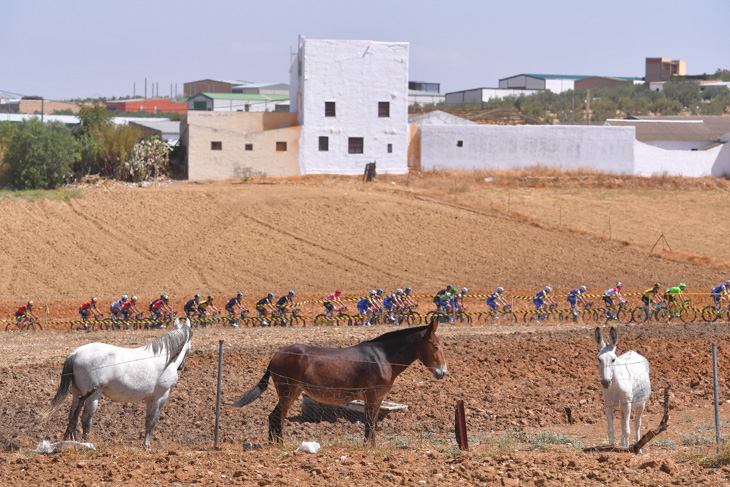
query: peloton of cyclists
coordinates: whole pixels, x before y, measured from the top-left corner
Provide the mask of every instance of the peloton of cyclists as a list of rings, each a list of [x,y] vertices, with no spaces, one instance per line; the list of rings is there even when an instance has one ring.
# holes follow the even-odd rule
[[[86,322],[90,314],[92,314],[94,318],[99,318],[103,317],[102,313],[98,309],[96,304],[97,302],[97,298],[92,296],[91,300],[86,302],[81,305],[79,309],[79,313],[83,322],[84,329],[88,330],[88,326]]]
[[[248,311],[241,302],[243,296],[243,292],[238,292],[236,296],[230,299],[226,302],[225,309],[228,313],[230,320],[231,326],[237,328],[239,327],[238,323],[238,319],[236,315],[240,316],[244,313]]]
[[[39,320],[38,316],[33,312],[33,308],[34,304],[32,300],[29,300],[26,304],[21,306],[16,309],[15,315],[16,321],[19,323],[24,320],[27,319]]]
[[[255,307],[263,319],[262,320],[259,326],[270,326],[270,325],[266,318],[270,312],[276,312],[276,309],[273,304],[274,294],[275,293],[269,292],[266,297],[262,298],[256,303]]]
[[[333,303],[340,301],[341,290],[337,289],[334,293],[327,295],[324,300],[323,305],[326,309],[326,313],[325,315],[328,319],[332,317],[332,313],[341,309],[337,307]]]
[[[294,303],[292,298],[295,296],[295,292],[293,290],[289,290],[287,294],[282,296],[277,300],[276,304],[276,308],[280,314],[282,319],[282,326],[285,326],[288,322],[287,317],[287,307],[293,307]]]

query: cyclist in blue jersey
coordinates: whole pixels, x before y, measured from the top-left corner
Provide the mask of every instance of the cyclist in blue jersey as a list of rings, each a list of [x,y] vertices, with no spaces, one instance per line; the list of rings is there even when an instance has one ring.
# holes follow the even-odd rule
[[[360,299],[357,304],[358,313],[363,318],[362,326],[371,326],[370,320],[369,318],[371,313],[372,307],[372,298],[377,295],[375,290],[371,290],[368,297]]]
[[[583,295],[587,290],[586,286],[582,285],[577,289],[571,290],[567,296],[567,300],[570,304],[570,308],[575,322],[577,319],[578,313],[577,306],[578,302],[584,305],[588,302]]]
[[[505,306],[509,305],[508,301],[503,296],[504,292],[504,288],[500,286],[496,291],[489,294],[486,302],[489,307],[493,312],[499,309],[499,305]]]
[[[553,306],[556,304],[550,296],[552,289],[550,286],[546,286],[544,289],[535,294],[533,298],[533,302],[536,308],[536,311],[541,311],[546,301],[549,305]]]
[[[397,318],[393,315],[393,308],[400,308],[398,293],[394,292],[385,296],[383,300],[383,305],[388,311],[388,317],[391,322],[398,324]]]
[[[406,287],[403,294],[401,298],[404,305],[407,306],[413,307],[417,307],[417,303],[411,298],[412,288],[410,287]]]
[[[725,282],[725,283],[715,287],[711,291],[713,300],[716,305],[720,305],[722,299],[730,293],[730,280]]]

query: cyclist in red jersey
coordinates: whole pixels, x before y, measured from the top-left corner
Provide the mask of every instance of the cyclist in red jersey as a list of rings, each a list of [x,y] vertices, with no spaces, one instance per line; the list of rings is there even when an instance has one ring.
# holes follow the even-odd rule
[[[91,300],[86,302],[80,306],[79,311],[82,321],[86,322],[90,314],[92,314],[94,318],[99,318],[103,317],[102,313],[98,309],[96,305],[97,301],[97,297],[92,297]],[[85,322],[83,325],[85,329],[88,329],[88,326]]]
[[[136,307],[137,297],[132,295],[131,300],[126,301],[121,307],[120,311],[122,315],[124,320],[128,320],[130,314],[133,314],[136,318],[136,316],[141,314],[141,311]]]
[[[323,305],[327,310],[326,314],[326,318],[330,318],[332,313],[340,309],[332,303],[335,301],[340,301],[341,290],[337,289],[335,292],[326,296]]]
[[[161,294],[160,298],[150,303],[150,311],[154,314],[156,319],[162,319],[164,314],[168,314],[171,315],[172,309],[169,305],[169,297],[165,294]]]
[[[39,319],[32,310],[34,304],[32,300],[28,300],[27,304],[20,306],[16,311],[15,315],[17,323],[28,317],[37,320]]]

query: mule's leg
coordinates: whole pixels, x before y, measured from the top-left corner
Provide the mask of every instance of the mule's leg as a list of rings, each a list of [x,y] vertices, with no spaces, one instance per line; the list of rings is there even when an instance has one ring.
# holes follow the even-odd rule
[[[282,439],[283,422],[293,402],[298,398],[301,393],[302,389],[297,386],[277,383],[276,385],[279,398],[277,405],[269,416],[269,439],[274,443],[280,443]]]
[[[634,418],[634,424],[636,443],[640,440],[641,435],[640,431],[641,431],[642,416],[645,408],[645,402],[644,401],[635,404],[634,413],[635,417]]]
[[[629,447],[630,438],[629,440],[630,432],[630,425],[631,403],[627,402],[621,404],[621,414],[622,428],[621,445],[619,446],[625,447]]]
[[[375,394],[366,394],[365,401],[365,443],[373,447],[375,446],[375,438],[378,419],[379,410],[383,400],[383,397]]]
[[[150,450],[152,430],[156,427],[161,409],[169,398],[169,389],[159,397],[155,397],[147,400],[146,405],[145,432],[145,436],[143,445],[146,450]]]
[[[97,408],[99,399],[102,393],[101,388],[91,391],[91,396],[89,396],[88,401],[85,406],[81,418],[82,432],[84,441],[87,441],[88,434],[90,430],[94,414]]]
[[[606,417],[607,425],[607,435],[609,443],[612,447],[614,444],[615,432],[613,423],[614,419],[614,411],[612,406],[605,402]]]

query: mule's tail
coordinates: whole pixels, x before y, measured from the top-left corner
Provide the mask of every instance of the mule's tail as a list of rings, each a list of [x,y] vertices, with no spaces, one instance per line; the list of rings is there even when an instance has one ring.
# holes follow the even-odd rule
[[[271,374],[270,369],[271,363],[267,367],[267,368],[265,373],[257,385],[250,390],[243,396],[232,404],[235,407],[241,407],[246,405],[252,402],[260,397],[262,393],[266,390],[268,386],[269,380]]]
[[[75,357],[75,353],[71,353],[67,358],[63,366],[60,383],[56,394],[47,408],[46,407],[42,414],[45,419],[52,414],[58,407],[63,400],[68,394],[70,388],[74,381],[73,368]]]

